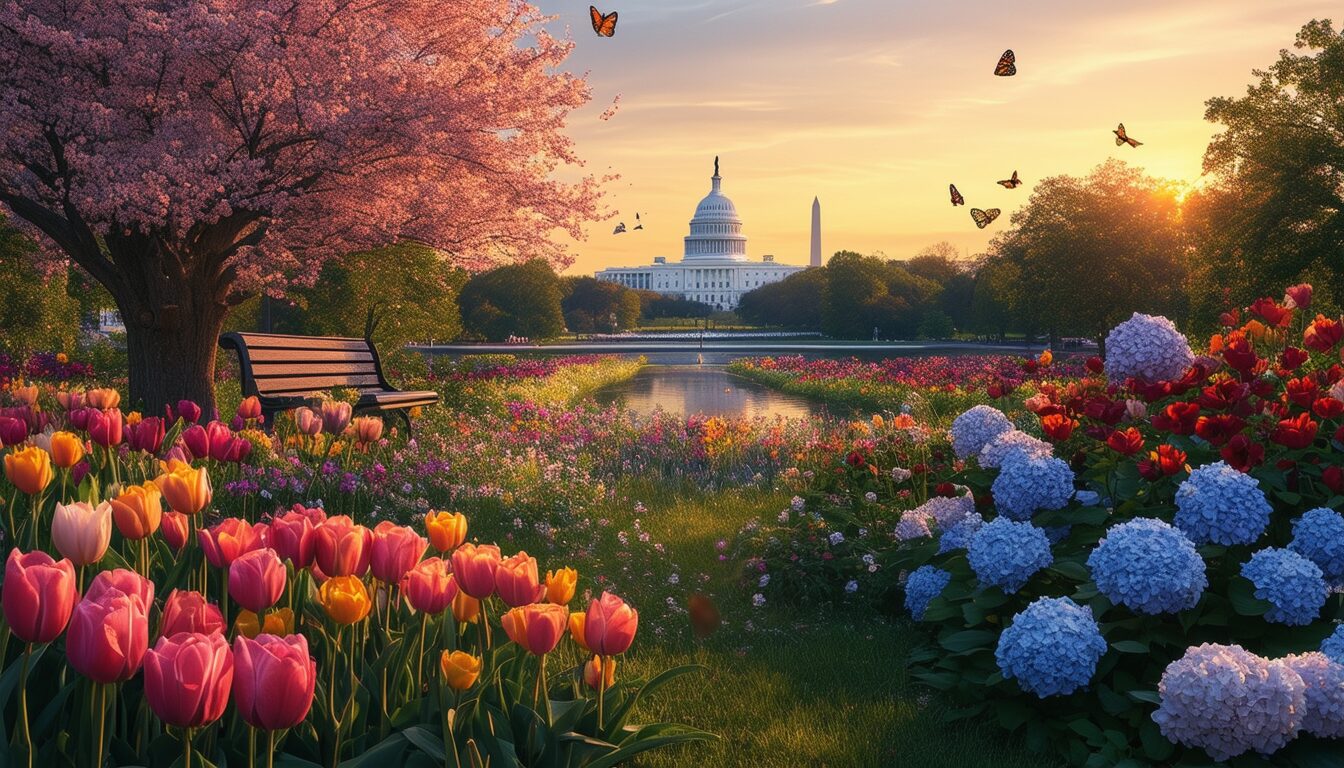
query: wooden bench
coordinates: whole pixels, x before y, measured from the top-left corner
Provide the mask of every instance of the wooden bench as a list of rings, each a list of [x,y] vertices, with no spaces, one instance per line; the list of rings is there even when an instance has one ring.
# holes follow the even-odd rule
[[[405,422],[409,436],[411,427],[408,409],[415,407],[436,404],[439,400],[438,393],[431,391],[398,391],[384,379],[377,351],[370,341],[358,338],[322,337],[260,333],[226,333],[219,338],[219,347],[234,350],[238,355],[243,396],[258,396],[268,429],[277,412],[316,403],[320,393],[339,388],[357,390],[361,395],[352,407],[356,413],[379,412],[396,412]]]

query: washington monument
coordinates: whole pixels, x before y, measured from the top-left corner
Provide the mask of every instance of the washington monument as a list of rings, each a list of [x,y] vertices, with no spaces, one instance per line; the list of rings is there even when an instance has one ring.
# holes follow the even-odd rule
[[[821,230],[821,211],[818,197],[814,197],[812,207],[811,220],[810,267],[822,267]]]

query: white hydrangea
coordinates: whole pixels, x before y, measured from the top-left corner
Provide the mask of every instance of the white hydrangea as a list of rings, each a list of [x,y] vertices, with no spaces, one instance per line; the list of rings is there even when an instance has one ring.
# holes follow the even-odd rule
[[[1106,356],[1104,369],[1108,379],[1114,382],[1122,382],[1131,377],[1146,381],[1161,381],[1179,378],[1194,361],[1195,357],[1186,338],[1168,318],[1135,312],[1130,319],[1119,324],[1110,331],[1105,341]]]
[[[1051,444],[1016,429],[998,435],[988,442],[979,453],[978,462],[982,468],[1000,468],[1009,455],[1020,454],[1030,458],[1046,457],[1052,455],[1053,449]]]
[[[940,530],[945,530],[975,511],[975,501],[972,495],[968,493],[955,497],[934,496],[914,510],[935,521]]]
[[[949,431],[954,452],[957,458],[964,459],[979,454],[986,444],[998,436],[1014,429],[1012,422],[999,410],[987,405],[978,405],[957,416],[953,421]]]

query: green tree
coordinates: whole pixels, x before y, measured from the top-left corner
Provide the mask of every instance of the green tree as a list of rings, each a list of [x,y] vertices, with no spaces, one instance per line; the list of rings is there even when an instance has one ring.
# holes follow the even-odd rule
[[[780,281],[764,285],[747,292],[741,298],[737,312],[742,319],[749,323],[765,326],[817,331],[822,327],[822,302],[827,280],[827,267],[808,269],[794,273]]]
[[[994,336],[1001,342],[1010,330],[1022,330],[1019,311],[1020,303],[1021,271],[1017,264],[1002,256],[995,255],[984,257],[976,268],[973,292],[970,304],[970,328],[979,333]]]
[[[875,327],[883,338],[914,338],[922,313],[933,307],[940,289],[935,282],[912,274],[894,262],[849,251],[842,251],[835,254],[825,268],[827,275],[821,310],[822,330],[830,336],[849,339],[870,338]]]
[[[1191,223],[1199,244],[1202,262],[1229,291],[1228,299],[1237,304],[1261,295],[1278,295],[1285,286],[1307,278],[1336,304],[1344,304],[1344,283],[1336,279],[1344,254],[1344,108],[1344,40],[1328,20],[1312,20],[1299,31],[1293,47],[1302,53],[1285,50],[1269,69],[1252,72],[1257,79],[1242,98],[1220,97],[1207,101],[1205,118],[1225,127],[1208,145],[1203,164],[1215,183],[1189,203]],[[1225,297],[1199,297],[1220,302]]]
[[[638,293],[617,283],[597,280],[589,275],[561,278],[564,295],[561,305],[566,325],[571,332],[582,333],[606,332],[633,328],[638,321],[641,311],[641,302]]]
[[[563,293],[560,280],[547,261],[537,259],[520,264],[506,265],[473,275],[463,287],[459,299],[463,325],[468,332],[492,341],[501,341],[512,335],[540,339],[554,337],[563,332],[565,326],[561,303]]]
[[[36,351],[71,351],[75,345],[79,328],[79,304],[67,293],[68,271],[62,267],[45,274],[37,268],[34,261],[35,245],[23,234],[6,223],[0,215],[0,346],[20,355]]]

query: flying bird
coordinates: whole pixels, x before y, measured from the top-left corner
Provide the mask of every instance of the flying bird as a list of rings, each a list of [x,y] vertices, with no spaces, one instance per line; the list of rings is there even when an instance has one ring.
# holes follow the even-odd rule
[[[1143,143],[1128,136],[1124,125],[1121,122],[1113,132],[1116,136],[1116,146],[1120,146],[1127,143],[1131,147],[1136,148]]]
[[[954,184],[949,184],[949,188],[951,199],[951,204],[954,206],[965,205],[965,201],[963,196],[957,189]]]
[[[1007,49],[1002,55],[995,66],[994,75],[1004,77],[1016,75],[1017,70],[1015,64],[1015,54],[1011,49]]]
[[[986,227],[1000,215],[1001,211],[997,208],[983,210],[976,208],[971,208],[970,214],[978,228],[983,229]]]
[[[610,37],[614,36],[618,15],[615,11],[605,15],[598,11],[595,6],[590,6],[590,15],[594,31],[597,35],[605,37]]]
[[[633,228],[633,230],[641,230],[644,228],[641,222],[639,213],[636,213],[636,224]]]
[[[1010,179],[997,181],[998,184],[1003,186],[1008,189],[1015,189],[1023,183],[1019,178],[1017,170],[1014,170]]]
[[[613,229],[613,235],[627,232],[625,222],[619,222],[617,226]]]

